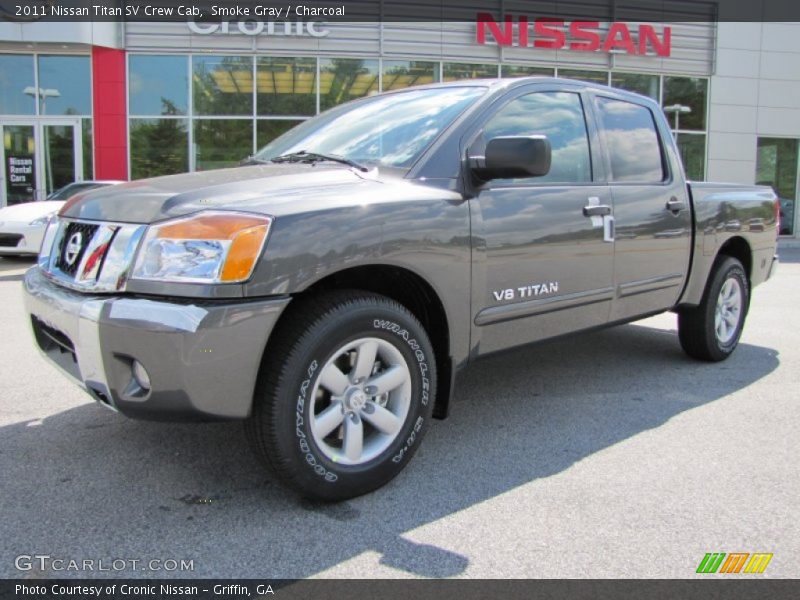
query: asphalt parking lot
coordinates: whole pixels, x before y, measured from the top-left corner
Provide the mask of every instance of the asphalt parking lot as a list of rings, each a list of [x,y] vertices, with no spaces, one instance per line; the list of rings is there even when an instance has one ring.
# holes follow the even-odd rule
[[[800,577],[800,342],[800,250],[783,251],[782,263],[775,278],[756,290],[741,347],[723,364],[697,363],[682,355],[675,333],[675,316],[663,315],[626,326],[527,348],[485,360],[460,377],[451,419],[435,423],[410,467],[388,486],[368,496],[334,506],[301,502],[268,479],[248,451],[239,424],[176,425],[130,421],[97,405],[53,369],[35,352],[21,304],[20,279],[29,262],[0,259],[0,577],[107,576],[278,577],[691,577],[706,552],[767,552],[775,554],[763,577]],[[122,570],[100,573],[14,568],[19,555],[43,555],[70,560],[193,560],[192,572]]]

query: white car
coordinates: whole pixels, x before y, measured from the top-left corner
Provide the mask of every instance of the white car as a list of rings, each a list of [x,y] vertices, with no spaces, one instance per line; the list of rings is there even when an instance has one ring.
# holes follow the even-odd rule
[[[75,194],[94,188],[121,183],[117,181],[82,181],[72,183],[52,193],[47,200],[23,203],[0,208],[0,256],[36,256],[39,252],[47,223],[52,216],[56,214],[65,203],[68,198]]]

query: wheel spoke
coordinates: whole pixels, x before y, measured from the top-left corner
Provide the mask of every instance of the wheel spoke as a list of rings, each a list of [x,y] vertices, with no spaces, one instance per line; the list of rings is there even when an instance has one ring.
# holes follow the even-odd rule
[[[314,427],[317,434],[322,438],[326,437],[342,424],[344,418],[343,403],[339,401],[335,401],[328,407],[319,414],[314,417]]]
[[[720,293],[720,297],[722,298],[724,303],[728,304],[727,303],[730,298],[732,289],[731,280],[727,279],[723,285]]]
[[[400,419],[387,409],[373,402],[368,402],[362,411],[361,416],[381,432],[388,435],[392,435],[399,431],[401,424]]]
[[[349,385],[349,381],[346,375],[337,367],[333,364],[330,364],[325,367],[320,375],[320,385],[321,385],[335,396],[340,396],[345,393],[346,390]]]
[[[363,423],[358,415],[350,414],[344,421],[343,444],[343,451],[348,460],[355,462],[361,458],[363,447]]]
[[[407,375],[407,370],[402,366],[396,365],[391,367],[367,381],[367,387],[375,389],[367,391],[372,395],[377,395],[389,392],[400,386],[406,381]]]
[[[378,346],[375,341],[369,340],[363,343],[358,347],[356,361],[354,368],[351,374],[351,379],[356,380],[361,380],[371,375],[374,364],[376,360]]]

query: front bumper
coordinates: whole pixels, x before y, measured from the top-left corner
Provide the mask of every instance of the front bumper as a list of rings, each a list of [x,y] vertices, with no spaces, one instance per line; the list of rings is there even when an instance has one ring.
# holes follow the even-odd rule
[[[132,297],[82,294],[57,285],[36,266],[26,273],[24,281],[25,307],[31,318],[36,343],[44,355],[100,402],[128,416],[156,420],[213,420],[246,418],[250,413],[256,380],[266,341],[290,298],[183,303]],[[132,372],[133,361],[138,361],[147,369],[151,389],[144,390],[136,381]]]
[[[0,256],[7,255],[38,255],[41,247],[45,229],[44,225],[36,226],[32,226],[26,223],[22,223],[6,222],[0,230]]]

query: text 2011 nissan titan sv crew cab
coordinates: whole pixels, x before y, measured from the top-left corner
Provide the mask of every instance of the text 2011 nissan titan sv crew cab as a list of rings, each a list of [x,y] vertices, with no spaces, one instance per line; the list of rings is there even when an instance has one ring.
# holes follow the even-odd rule
[[[664,114],[652,99],[602,86],[548,78],[459,82],[413,88],[352,101],[309,120],[276,139],[240,167],[137,181],[74,197],[49,225],[38,264],[25,275],[24,290],[36,342],[44,353],[102,403],[132,417],[168,420],[243,419],[254,450],[281,480],[304,495],[337,500],[363,494],[389,481],[403,468],[418,447],[432,417],[446,416],[456,371],[482,355],[571,332],[620,323],[671,310],[678,313],[680,343],[690,356],[714,362],[726,358],[738,344],[753,287],[768,279],[774,269],[779,205],[771,188],[687,182]]]

